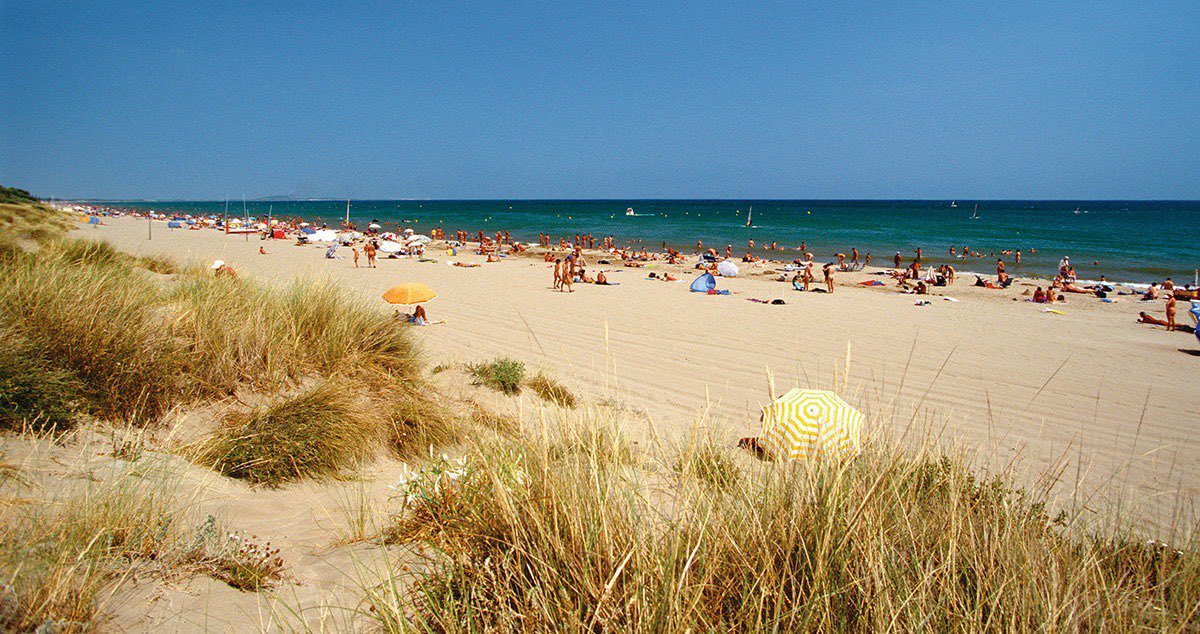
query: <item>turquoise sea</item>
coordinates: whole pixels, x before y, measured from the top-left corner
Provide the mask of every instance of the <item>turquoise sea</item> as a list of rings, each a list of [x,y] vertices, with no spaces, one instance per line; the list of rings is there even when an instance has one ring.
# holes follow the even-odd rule
[[[998,255],[1003,249],[1023,250],[1022,265],[1014,267],[1012,256],[1003,256],[1011,272],[1044,275],[1053,274],[1061,257],[1069,255],[1082,279],[1096,279],[1102,274],[1115,281],[1146,282],[1172,277],[1177,282],[1190,283],[1200,263],[1200,201],[1009,201],[659,200],[351,200],[350,217],[360,228],[375,219],[389,226],[410,226],[420,233],[439,225],[448,231],[507,230],[518,240],[536,240],[539,231],[566,237],[589,232],[598,237],[607,235],[654,250],[665,242],[690,254],[699,240],[722,251],[731,244],[736,255],[745,254],[749,240],[755,240],[757,254],[791,260],[802,241],[821,260],[856,247],[864,254],[872,253],[875,265],[889,264],[897,249],[907,258],[920,246],[927,262],[951,262],[961,271],[995,272],[995,258],[951,259],[949,246]],[[336,225],[345,215],[346,200],[259,200],[245,202],[248,215],[296,216]],[[224,201],[89,201],[119,207],[177,213],[223,214]],[[243,215],[243,202],[229,202],[229,215]],[[783,253],[762,250],[773,241],[791,250]],[[752,226],[746,227],[747,212],[753,207]],[[625,215],[630,207],[638,216]]]

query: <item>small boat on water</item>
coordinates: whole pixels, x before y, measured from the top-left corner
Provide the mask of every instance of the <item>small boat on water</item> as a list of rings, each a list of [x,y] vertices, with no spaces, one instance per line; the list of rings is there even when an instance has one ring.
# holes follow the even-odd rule
[[[951,208],[957,208],[957,204],[956,201],[952,201],[950,205]]]

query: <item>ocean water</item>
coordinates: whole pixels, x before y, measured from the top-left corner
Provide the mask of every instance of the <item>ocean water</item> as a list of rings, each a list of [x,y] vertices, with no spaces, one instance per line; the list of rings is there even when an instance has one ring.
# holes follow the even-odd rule
[[[1189,283],[1200,264],[1200,201],[957,201],[957,207],[946,201],[717,200],[353,200],[350,209],[350,219],[360,227],[375,219],[389,227],[406,226],[422,233],[438,225],[447,231],[508,230],[517,240],[536,240],[539,231],[570,239],[577,233],[614,236],[621,242],[658,250],[664,242],[690,254],[698,240],[723,252],[727,244],[740,257],[754,239],[757,253],[777,259],[792,259],[802,241],[822,261],[855,247],[874,256],[873,265],[889,265],[896,250],[909,260],[920,246],[928,263],[952,262],[959,270],[994,274],[996,257],[1002,257],[1014,274],[1054,275],[1060,258],[1069,255],[1081,278],[1146,283],[1172,277],[1176,282]],[[288,201],[246,201],[246,211],[252,216],[300,217],[336,225],[344,217],[346,201]],[[183,213],[222,214],[226,206],[222,201],[92,201],[119,207]],[[952,244],[960,254],[963,246],[992,256],[965,260],[948,255]],[[229,215],[243,215],[242,201],[229,202]],[[1001,250],[1022,250],[1021,266]],[[764,251],[773,240],[790,251]],[[746,227],[747,213],[753,207],[752,226]],[[639,215],[626,216],[629,207]],[[978,203],[978,218],[971,217]]]

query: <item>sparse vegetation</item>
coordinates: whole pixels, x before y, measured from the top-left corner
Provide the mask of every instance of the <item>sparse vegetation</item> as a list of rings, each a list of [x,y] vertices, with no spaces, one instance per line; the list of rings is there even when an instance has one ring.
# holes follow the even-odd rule
[[[209,515],[201,526],[197,528],[189,545],[185,547],[181,555],[181,562],[203,573],[225,582],[234,588],[246,591],[257,591],[277,585],[283,579],[284,565],[279,549],[271,546],[270,542],[261,543],[256,536],[227,531],[220,526],[215,517]]]
[[[168,489],[169,477],[158,473],[155,478],[122,476],[64,497],[30,504],[0,505],[0,577],[5,581],[0,591],[10,596],[0,599],[5,609],[0,611],[0,629],[7,631],[84,631],[91,628],[105,585],[140,562],[147,562],[166,555],[178,533],[178,513]]]
[[[523,363],[509,358],[503,358],[484,363],[468,366],[468,370],[476,379],[478,383],[492,388],[505,394],[512,395],[520,393],[522,383],[525,377],[526,370]]]
[[[576,398],[572,392],[561,383],[548,377],[545,373],[539,373],[526,382],[527,386],[546,401],[565,408],[574,408],[577,402]]]

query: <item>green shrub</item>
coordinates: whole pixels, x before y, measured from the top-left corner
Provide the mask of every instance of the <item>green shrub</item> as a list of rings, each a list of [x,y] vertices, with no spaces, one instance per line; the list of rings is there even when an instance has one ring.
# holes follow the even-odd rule
[[[523,363],[509,358],[503,358],[486,363],[470,366],[469,370],[478,382],[509,395],[519,394],[525,375],[525,367]]]

